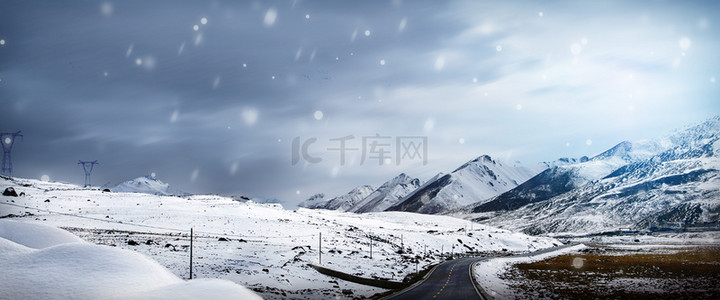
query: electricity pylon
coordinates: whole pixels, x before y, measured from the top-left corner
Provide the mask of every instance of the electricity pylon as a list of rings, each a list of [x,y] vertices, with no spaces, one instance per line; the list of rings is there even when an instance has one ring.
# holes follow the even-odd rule
[[[94,167],[94,165],[99,164],[97,160],[93,161],[81,161],[79,160],[78,164],[82,165],[83,169],[85,173],[85,187],[89,187],[91,185],[90,176],[92,171]]]
[[[3,153],[2,164],[2,173],[9,175],[7,176],[12,176],[12,170],[11,151],[17,137],[24,138],[20,131],[14,133],[0,133],[0,144],[2,144]]]

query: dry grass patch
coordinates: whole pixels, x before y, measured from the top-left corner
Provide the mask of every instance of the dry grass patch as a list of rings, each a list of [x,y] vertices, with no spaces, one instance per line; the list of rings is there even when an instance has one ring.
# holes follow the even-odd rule
[[[628,253],[616,250],[592,249],[584,253],[564,255],[537,262],[515,265],[505,276],[520,295],[528,298],[587,299],[720,299],[720,246],[685,249],[655,249],[649,252],[637,253]]]

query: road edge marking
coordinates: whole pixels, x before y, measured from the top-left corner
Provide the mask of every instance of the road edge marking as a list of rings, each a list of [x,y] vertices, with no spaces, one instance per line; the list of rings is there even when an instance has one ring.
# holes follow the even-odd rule
[[[477,293],[480,297],[482,299],[488,300],[493,299],[479,284],[476,280],[475,276],[473,275],[475,274],[474,269],[475,265],[481,262],[489,260],[489,258],[482,258],[470,264],[469,270],[469,274],[471,278],[471,281]]]
[[[430,276],[439,266],[447,262],[447,261],[438,264],[433,267],[422,279],[411,285],[403,289],[396,293],[393,293],[385,297],[380,298],[381,300],[384,299],[391,299],[395,297],[403,294],[413,289],[427,280]]]

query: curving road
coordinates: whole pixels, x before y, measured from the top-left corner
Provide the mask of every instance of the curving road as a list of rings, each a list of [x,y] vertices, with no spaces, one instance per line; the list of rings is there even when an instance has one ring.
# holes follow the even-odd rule
[[[432,271],[428,277],[412,286],[388,297],[387,299],[480,299],[490,298],[477,284],[472,276],[472,267],[475,262],[490,259],[493,257],[468,257],[447,261],[439,265]],[[513,256],[514,257],[529,257],[552,252],[579,245],[578,243],[571,243],[573,244],[561,245],[532,252]]]
[[[444,262],[436,267],[428,277],[417,285],[412,286],[388,298],[397,300],[400,299],[483,299],[475,285],[474,281],[471,277],[471,268],[474,263],[485,258],[462,258]]]

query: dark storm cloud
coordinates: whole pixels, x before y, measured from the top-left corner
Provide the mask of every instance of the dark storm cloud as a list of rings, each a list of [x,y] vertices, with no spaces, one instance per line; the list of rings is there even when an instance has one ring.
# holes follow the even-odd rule
[[[83,182],[77,159],[101,161],[93,176],[94,184],[116,183],[153,172],[176,188],[190,192],[240,194],[278,198],[294,203],[316,192],[339,193],[360,184],[378,184],[402,171],[426,179],[440,171],[446,172],[477,155],[488,153],[507,159],[523,159],[531,163],[560,156],[589,155],[623,139],[652,136],[674,126],[718,112],[709,78],[717,75],[716,7],[713,2],[693,2],[687,5],[659,2],[655,6],[618,2],[580,4],[573,2],[534,3],[458,1],[260,1],[2,1],[0,9],[0,97],[0,132],[23,130],[26,138],[17,144],[13,155],[17,176],[38,178],[45,173],[55,180]],[[356,147],[362,136],[377,135],[426,135],[430,140],[430,164],[374,167],[357,163],[340,166],[335,153],[329,153],[330,139],[354,134]],[[324,156],[323,164],[290,164],[292,139],[319,137],[313,153]],[[657,125],[662,116],[682,110],[685,117]],[[678,102],[678,94],[693,94],[693,101]],[[598,126],[607,118],[619,120],[611,126]],[[320,121],[313,117],[316,110],[324,113]],[[583,144],[590,138],[596,139],[591,148]],[[686,37],[691,45],[677,44]]]

